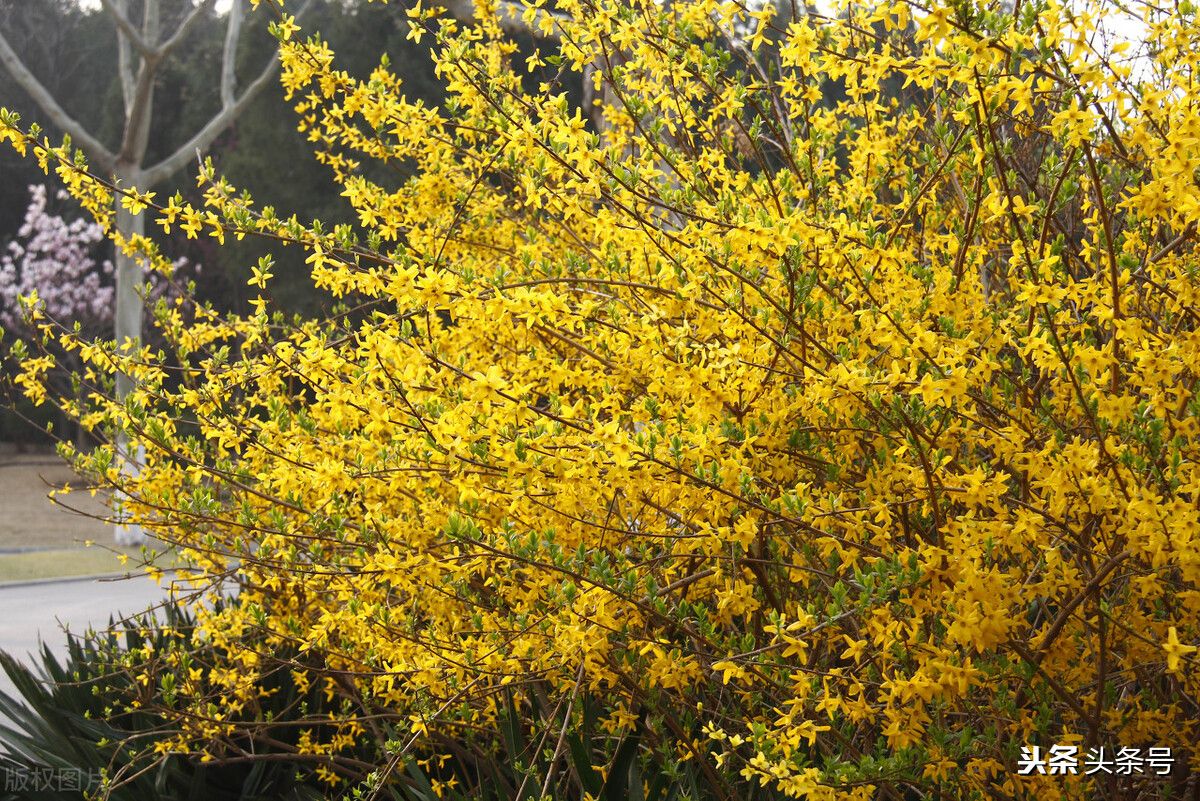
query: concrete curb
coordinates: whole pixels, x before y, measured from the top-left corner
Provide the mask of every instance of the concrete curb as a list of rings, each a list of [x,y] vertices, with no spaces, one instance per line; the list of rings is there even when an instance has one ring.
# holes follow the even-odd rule
[[[75,576],[51,577],[0,582],[0,591],[11,588],[33,586],[57,583],[79,582],[109,580],[131,579],[145,574],[117,573],[107,573],[103,574],[91,574]]]

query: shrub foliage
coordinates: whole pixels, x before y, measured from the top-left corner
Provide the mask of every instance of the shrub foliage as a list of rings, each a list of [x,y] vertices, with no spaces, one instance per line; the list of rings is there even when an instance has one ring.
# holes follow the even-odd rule
[[[262,236],[305,249],[314,283],[345,303],[333,318],[290,324],[269,311],[270,259],[254,267],[255,312],[234,319],[180,306],[159,312],[170,353],[86,345],[87,426],[125,429],[147,453],[140,475],[120,475],[103,448],[88,458],[96,476],[119,487],[148,530],[187,549],[198,586],[228,575],[241,589],[234,604],[196,612],[224,664],[179,676],[176,748],[238,756],[264,676],[281,669],[343,701],[329,736],[302,736],[297,752],[328,755],[329,782],[366,780],[336,756],[385,725],[404,734],[359,792],[399,775],[405,754],[446,740],[481,759],[503,753],[508,699],[542,748],[534,789],[556,798],[595,797],[571,743],[606,777],[624,754],[686,770],[705,797],[890,798],[1096,798],[1135,791],[1166,798],[1194,783],[1200,702],[1200,500],[1196,216],[1200,208],[1196,9],[1146,6],[1142,42],[1101,35],[1109,10],[1086,2],[854,4],[835,18],[709,0],[476,3],[473,17],[420,2],[406,7],[414,38],[430,37],[448,99],[437,109],[407,99],[385,56],[365,78],[339,71],[334,53],[280,9],[282,79],[300,123],[358,215],[356,226],[302,225],[202,169],[206,207],[159,199],[87,174],[68,146],[39,142],[8,116],[0,135],[37,156],[108,226],[117,200],[191,236]],[[1082,775],[1088,749],[1174,747],[1170,777]],[[1021,745],[1077,745],[1080,775],[1015,776]],[[540,65],[583,75],[591,107],[572,108],[556,82],[531,87],[524,73]],[[517,59],[508,32],[517,22],[540,33],[540,48]],[[107,400],[115,369],[141,382],[124,406]],[[368,161],[403,167],[394,186],[364,178]],[[37,360],[19,379],[37,392]],[[583,726],[584,708],[604,710],[594,727]]]

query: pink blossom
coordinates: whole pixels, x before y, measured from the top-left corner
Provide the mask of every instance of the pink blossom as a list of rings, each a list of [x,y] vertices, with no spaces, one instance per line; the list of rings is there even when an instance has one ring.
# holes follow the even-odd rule
[[[29,186],[31,201],[17,236],[0,255],[0,325],[11,332],[23,329],[20,299],[36,292],[45,315],[68,327],[78,322],[84,331],[96,335],[106,332],[112,326],[115,294],[113,263],[109,260],[98,261],[99,253],[105,249],[105,233],[96,222],[80,218],[69,221],[50,209],[46,186]],[[156,274],[151,274],[150,300],[166,296],[171,290],[169,283]],[[176,271],[187,266],[187,259],[177,259],[174,264]],[[67,193],[60,190],[57,197],[60,202],[69,199]]]
[[[95,330],[111,324],[114,293],[112,278],[114,269],[111,261],[97,262],[96,253],[104,239],[104,233],[98,224],[82,219],[69,221],[49,210],[46,186],[30,186],[31,201],[16,240],[10,242],[0,259],[0,325],[11,330],[20,327],[21,313],[18,299],[36,291],[48,316],[66,325],[78,322],[86,329]]]

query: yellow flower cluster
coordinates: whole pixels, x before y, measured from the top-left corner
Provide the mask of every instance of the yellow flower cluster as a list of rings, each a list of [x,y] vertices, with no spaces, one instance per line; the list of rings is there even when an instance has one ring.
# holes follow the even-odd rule
[[[386,712],[419,736],[493,723],[510,684],[566,704],[580,690],[606,703],[613,738],[652,714],[660,737],[683,757],[800,799],[871,798],[877,785],[939,786],[952,797],[1087,798],[1092,778],[1013,776],[1021,743],[1106,742],[1192,747],[1200,735],[1200,440],[1198,267],[1200,27],[1193,12],[1146,10],[1146,45],[1099,47],[1100,4],[1029,0],[1012,9],[967,2],[853,4],[832,18],[743,9],[726,0],[566,0],[520,4],[542,38],[539,60],[582,75],[595,107],[572,108],[560,83],[531,89],[504,4],[479,3],[469,23],[423,3],[410,10],[414,36],[431,36],[449,100],[439,109],[408,101],[386,61],[363,79],[341,72],[325,43],[281,29],[282,79],[300,123],[357,214],[357,226],[305,227],[205,174],[207,209],[130,192],[125,207],[152,205],[165,229],[283,238],[307,248],[314,282],[351,309],[338,318],[284,327],[261,297],[247,318],[173,312],[159,318],[176,350],[171,371],[143,352],[134,399],[120,407],[95,396],[94,418],[122,426],[147,453],[139,476],[108,471],[146,527],[188,550],[199,586],[231,571],[241,590],[234,604],[197,613],[227,662],[181,690],[179,747],[191,747],[255,707],[255,676],[279,667],[242,637],[304,655],[286,668],[346,699],[342,724]],[[366,162],[412,166],[413,178],[385,186],[359,168]],[[79,197],[104,198],[104,183],[59,169]],[[110,349],[85,362],[94,369],[133,369],[129,356]],[[303,748],[333,754],[350,741],[309,738]],[[270,288],[270,261],[254,269],[251,286]],[[7,122],[0,135],[21,148],[29,139]]]

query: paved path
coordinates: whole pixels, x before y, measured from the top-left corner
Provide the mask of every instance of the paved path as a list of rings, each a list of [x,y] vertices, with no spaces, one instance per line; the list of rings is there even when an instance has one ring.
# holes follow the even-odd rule
[[[60,655],[66,655],[66,636],[61,629],[64,624],[71,633],[81,634],[90,626],[99,629],[107,627],[110,616],[118,619],[124,614],[136,613],[162,601],[167,592],[147,576],[139,576],[128,580],[100,581],[93,579],[64,580],[19,586],[0,587],[0,648],[29,664],[28,655],[40,651],[39,641],[47,642]],[[12,685],[0,670],[0,689],[11,694]]]

